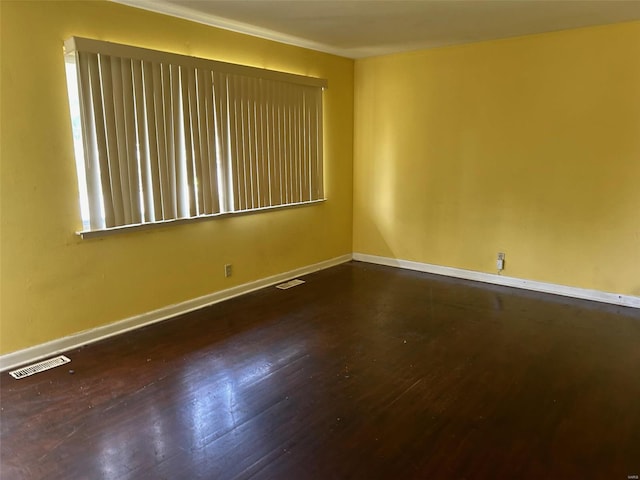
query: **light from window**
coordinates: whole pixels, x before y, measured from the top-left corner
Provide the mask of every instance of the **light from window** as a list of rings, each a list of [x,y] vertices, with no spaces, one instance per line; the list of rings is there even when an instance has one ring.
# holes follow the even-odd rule
[[[68,88],[78,176],[83,231],[97,231],[133,225],[162,222],[311,202],[323,200],[322,141],[322,89],[327,87],[324,80],[236,65],[87,39],[73,38],[65,42]]]
[[[65,64],[70,108],[71,122],[76,163],[76,169],[78,177],[80,207],[83,230],[89,230],[90,226],[88,197],[85,179],[86,177],[83,148],[80,111],[76,68],[74,62],[68,61]]]

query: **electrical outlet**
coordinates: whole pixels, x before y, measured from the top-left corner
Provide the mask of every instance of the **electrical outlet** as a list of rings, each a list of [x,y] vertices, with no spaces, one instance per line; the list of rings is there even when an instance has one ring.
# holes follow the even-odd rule
[[[500,271],[504,269],[505,255],[505,253],[501,252],[500,251],[497,255],[497,260],[496,262],[497,270]]]
[[[225,264],[224,269],[225,278],[226,277],[231,277],[232,275],[232,265],[230,264]]]

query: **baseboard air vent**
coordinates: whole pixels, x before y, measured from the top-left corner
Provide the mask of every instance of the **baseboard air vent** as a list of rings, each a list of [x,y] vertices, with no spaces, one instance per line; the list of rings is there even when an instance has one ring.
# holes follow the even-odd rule
[[[277,284],[276,288],[284,290],[287,289],[294,287],[298,285],[306,283],[305,282],[305,281],[298,279],[294,279],[278,285]]]
[[[48,359],[13,371],[9,372],[11,376],[16,379],[20,379],[59,366],[70,362],[71,360],[67,357],[61,354],[60,356]]]

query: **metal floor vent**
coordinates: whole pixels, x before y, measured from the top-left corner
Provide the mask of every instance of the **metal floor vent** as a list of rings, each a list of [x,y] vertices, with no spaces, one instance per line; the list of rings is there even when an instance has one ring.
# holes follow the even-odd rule
[[[16,379],[19,379],[56,367],[70,362],[71,360],[67,357],[61,354],[60,356],[45,360],[10,372],[8,373]]]
[[[284,290],[287,289],[294,287],[298,285],[306,283],[305,282],[305,281],[298,279],[294,279],[278,285],[277,284],[276,288]]]

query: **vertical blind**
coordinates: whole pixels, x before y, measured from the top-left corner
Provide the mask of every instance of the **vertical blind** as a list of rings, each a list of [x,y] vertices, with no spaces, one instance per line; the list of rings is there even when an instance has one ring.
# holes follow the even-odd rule
[[[84,150],[84,168],[91,230],[187,218],[313,201],[323,199],[322,144],[322,90],[328,83],[324,80],[75,37],[65,42],[66,61],[75,62]]]

